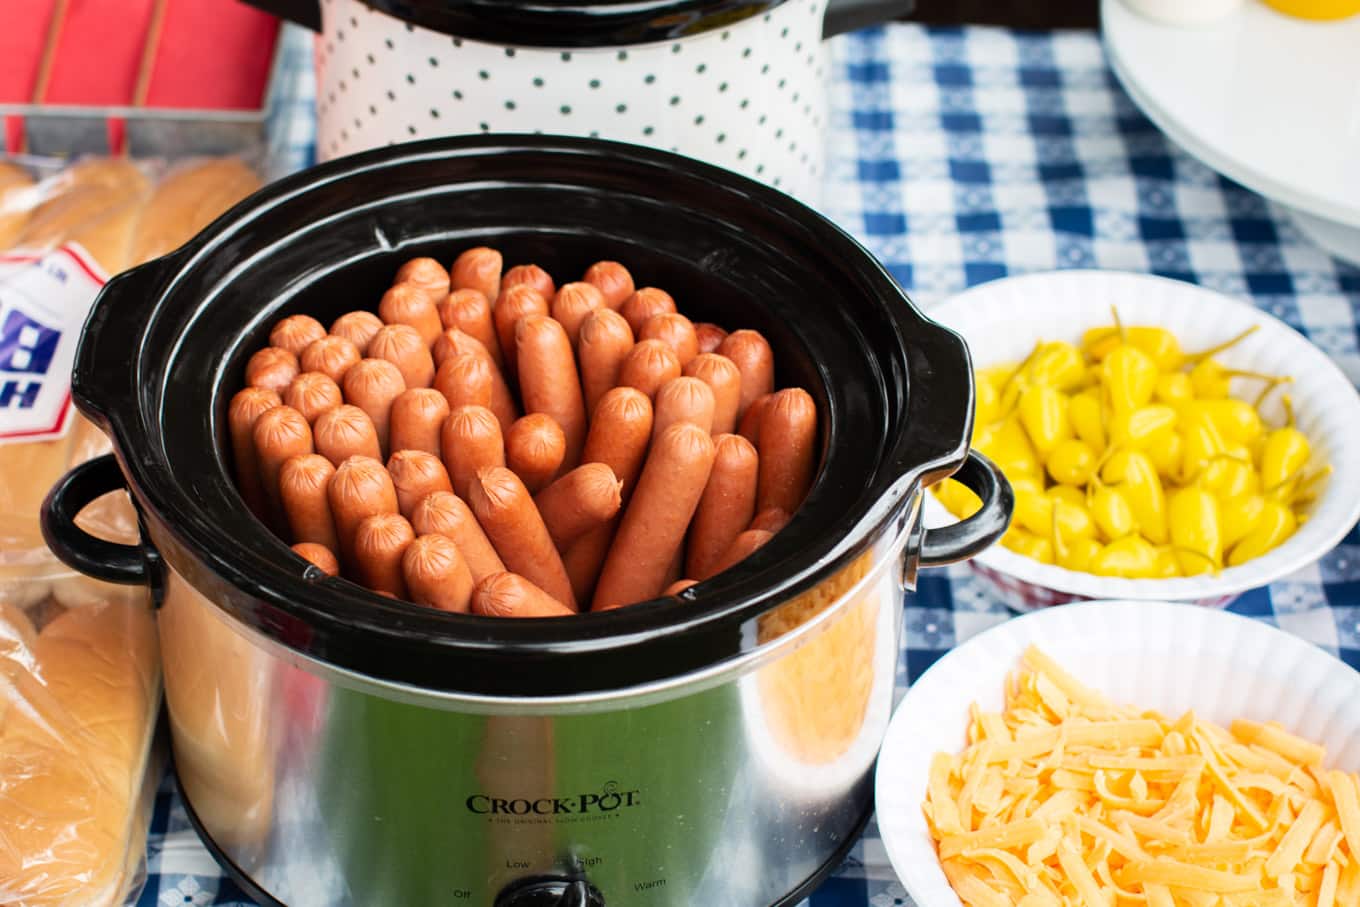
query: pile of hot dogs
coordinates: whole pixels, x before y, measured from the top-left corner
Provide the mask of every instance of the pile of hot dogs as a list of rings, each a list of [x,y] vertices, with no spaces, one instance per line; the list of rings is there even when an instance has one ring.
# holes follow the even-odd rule
[[[283,318],[246,366],[246,386],[231,399],[228,417],[238,485],[245,502],[302,556],[330,575],[344,575],[382,594],[445,610],[500,616],[553,616],[609,609],[679,591],[742,560],[784,526],[811,486],[816,449],[817,413],[812,397],[800,387],[775,391],[773,352],[759,332],[692,323],[663,289],[639,288],[623,265],[603,260],[590,267],[581,280],[557,287],[549,273],[532,264],[504,269],[501,253],[481,246],[461,253],[447,272],[434,258],[415,258],[401,267],[376,312],[350,311],[327,328],[306,314]]]

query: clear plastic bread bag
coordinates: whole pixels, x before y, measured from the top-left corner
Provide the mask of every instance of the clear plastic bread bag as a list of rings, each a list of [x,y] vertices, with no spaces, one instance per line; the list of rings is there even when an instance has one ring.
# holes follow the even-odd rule
[[[259,185],[253,167],[238,158],[197,159],[170,164],[104,157],[68,162],[28,158],[0,160],[0,903],[9,907],[110,907],[135,899],[144,879],[144,844],[160,765],[152,744],[161,692],[155,625],[146,589],[107,584],[76,573],[56,559],[42,541],[38,511],[48,490],[70,467],[110,451],[110,441],[70,403],[70,374],[81,329],[97,293],[109,276],[173,250]],[[77,519],[83,529],[112,541],[134,544],[139,536],[136,514],[125,491],[96,500]]]

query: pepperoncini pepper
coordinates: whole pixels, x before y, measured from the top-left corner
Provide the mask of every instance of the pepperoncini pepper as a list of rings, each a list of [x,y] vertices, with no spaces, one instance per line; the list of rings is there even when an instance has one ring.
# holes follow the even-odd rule
[[[1089,571],[1098,575],[1129,578],[1145,578],[1152,575],[1158,558],[1158,551],[1148,541],[1137,535],[1129,535],[1108,543],[1092,557],[1089,567]]]
[[[1110,421],[1109,435],[1112,446],[1127,447],[1142,449],[1156,436],[1173,428],[1177,420],[1177,413],[1172,407],[1164,405],[1146,405],[1133,410],[1117,411]]]
[[[1083,486],[1089,479],[1096,464],[1097,458],[1093,449],[1083,441],[1070,438],[1059,442],[1050,453],[1046,466],[1049,476],[1055,481],[1068,486]]]
[[[1295,427],[1291,404],[1286,397],[1287,424],[1268,433],[1261,451],[1259,464],[1261,483],[1267,490],[1276,488],[1300,472],[1309,460],[1310,447],[1307,437]]]
[[[1092,518],[1103,537],[1108,541],[1114,541],[1133,532],[1136,524],[1132,509],[1126,497],[1119,489],[1105,485],[1099,485],[1091,495],[1088,508]]]
[[[1104,451],[1107,445],[1107,439],[1100,399],[1094,391],[1089,390],[1074,394],[1068,400],[1068,419],[1076,436],[1098,454]]]
[[[1188,576],[1215,571],[1222,562],[1222,539],[1218,503],[1210,492],[1198,486],[1186,486],[1172,494],[1168,502],[1168,523],[1172,545],[1176,548],[1177,557],[1184,575]]]
[[[1133,410],[1145,405],[1150,401],[1155,388],[1158,374],[1157,366],[1147,354],[1127,343],[1118,346],[1104,358],[1101,368],[1101,375],[1111,406],[1117,414]]]
[[[1107,483],[1121,488],[1132,512],[1139,532],[1150,541],[1159,545],[1165,543],[1168,537],[1166,504],[1163,487],[1153,463],[1145,453],[1134,450],[1119,450],[1109,458],[1102,469],[1102,479]]]
[[[1062,342],[1041,343],[1029,364],[1028,375],[1033,384],[1052,387],[1064,392],[1070,392],[1086,382],[1086,365],[1079,350],[1070,343]]]
[[[1071,435],[1067,412],[1067,401],[1063,394],[1054,387],[1043,385],[1031,385],[1022,392],[1019,398],[1019,414],[1021,422],[1034,448],[1041,457],[1047,457],[1058,443]]]
[[[1262,511],[1252,528],[1229,552],[1228,561],[1229,566],[1238,566],[1277,547],[1290,537],[1298,526],[1298,520],[1292,509],[1279,501],[1266,499]]]

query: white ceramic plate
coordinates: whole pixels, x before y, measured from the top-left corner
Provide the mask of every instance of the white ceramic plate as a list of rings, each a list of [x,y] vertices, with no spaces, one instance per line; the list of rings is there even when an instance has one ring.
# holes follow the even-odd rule
[[[1125,324],[1154,324],[1172,330],[1187,352],[1211,347],[1254,325],[1258,331],[1218,357],[1227,367],[1294,376],[1288,391],[1294,404],[1298,427],[1311,439],[1315,466],[1330,462],[1334,469],[1306,523],[1280,547],[1239,567],[1226,568],[1220,575],[1162,580],[1136,580],[1100,577],[1040,563],[995,545],[973,560],[977,566],[1040,588],[1093,599],[1145,599],[1225,603],[1231,596],[1266,584],[1310,564],[1335,547],[1360,517],[1360,394],[1332,360],[1292,328],[1254,306],[1192,284],[1154,276],[1121,272],[1072,270],[1017,276],[976,286],[928,310],[929,317],[959,332],[968,344],[975,368],[1024,359],[1039,339],[1077,341],[1086,328],[1113,323],[1109,306],[1116,305]],[[955,520],[931,494],[926,496],[927,526],[945,525]],[[1270,424],[1280,424],[1283,415],[1277,391],[1263,411]],[[1007,602],[1023,609],[1023,589]],[[1249,384],[1238,381],[1234,392],[1251,393]]]
[[[1199,28],[1157,23],[1129,9],[1122,0],[1103,0],[1101,14],[1104,39],[1111,65],[1133,100],[1169,137],[1207,165],[1250,188],[1305,215],[1298,222],[1305,232],[1334,254],[1360,262],[1360,37],[1360,16],[1334,22],[1310,22],[1287,17],[1255,0],[1248,0],[1224,18]]]
[[[1003,707],[1003,682],[1029,644],[1037,645],[1083,682],[1115,700],[1177,715],[1193,708],[1199,717],[1225,725],[1235,718],[1280,722],[1288,729],[1327,747],[1329,768],[1360,771],[1360,674],[1319,648],[1264,623],[1229,613],[1162,602],[1088,602],[1025,615],[982,633],[941,658],[908,691],[889,726],[876,772],[877,821],[884,845],[895,871],[919,907],[961,907],[941,869],[922,812],[931,758],[938,751],[958,752],[964,747],[969,704],[994,712]]]

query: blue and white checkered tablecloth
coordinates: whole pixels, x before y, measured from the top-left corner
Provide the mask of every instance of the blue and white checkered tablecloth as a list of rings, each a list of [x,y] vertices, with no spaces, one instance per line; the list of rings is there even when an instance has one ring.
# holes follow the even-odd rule
[[[1016,273],[1073,267],[1146,271],[1197,282],[1251,300],[1306,334],[1360,383],[1360,269],[1341,264],[1307,242],[1279,207],[1230,182],[1176,148],[1138,111],[1114,79],[1094,33],[1019,33],[993,28],[941,29],[897,25],[836,38],[828,214],[867,244],[920,305],[927,307],[972,284]],[[1360,531],[1313,566],[1239,599],[1231,609],[1277,624],[1360,666]],[[923,574],[917,593],[907,598],[902,687],[954,645],[1009,616],[961,567]],[[149,880],[138,905],[250,904],[221,873],[190,830],[172,782],[166,780],[156,804],[149,846]],[[846,863],[803,907],[859,907],[911,903],[894,877],[873,824]],[[275,133],[287,167],[310,163],[310,48],[297,33],[289,46],[290,72]]]

